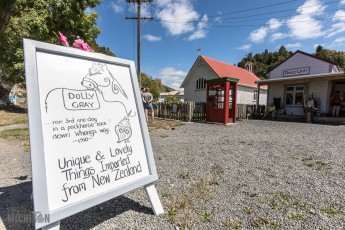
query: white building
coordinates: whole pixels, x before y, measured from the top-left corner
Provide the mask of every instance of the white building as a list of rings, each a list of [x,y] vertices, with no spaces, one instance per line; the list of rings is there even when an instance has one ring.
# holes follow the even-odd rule
[[[340,91],[344,96],[345,90],[345,76],[344,72],[340,70],[337,64],[317,57],[301,51],[297,51],[273,69],[268,74],[268,79],[258,81],[258,86],[267,85],[268,87],[268,94],[267,99],[259,97],[259,103],[263,100],[267,100],[267,104],[274,104],[279,107],[280,113],[284,113],[288,115],[304,115],[304,106],[309,98],[314,98],[318,103],[319,110],[316,115],[327,115],[330,111],[330,98],[333,91]],[[344,101],[342,107],[341,105],[342,114],[345,114]]]
[[[218,78],[227,77],[239,79],[238,85],[237,98],[237,104],[256,104],[258,87],[257,86],[256,81],[260,80],[256,75],[251,72],[252,68],[251,62],[246,64],[246,69],[238,67],[225,63],[219,61],[202,55],[199,55],[183,82],[180,88],[184,88],[184,97],[185,101],[206,102],[206,80],[209,80]],[[260,90],[260,104],[266,104],[266,96],[267,90],[266,86],[262,86]]]
[[[169,92],[164,92],[159,94],[159,98],[158,100],[159,102],[163,102],[166,96],[173,96],[179,98],[179,99],[182,103],[184,100],[184,92],[182,91],[177,90]]]

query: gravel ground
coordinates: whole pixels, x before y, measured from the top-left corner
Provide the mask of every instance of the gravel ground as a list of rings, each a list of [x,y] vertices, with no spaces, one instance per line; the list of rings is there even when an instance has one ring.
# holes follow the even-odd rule
[[[345,126],[339,126],[286,122],[247,120],[231,126],[191,123],[168,130],[152,131],[150,134],[159,176],[159,180],[155,183],[165,210],[165,215],[154,216],[144,189],[139,189],[65,219],[61,223],[61,229],[237,229],[345,229]],[[31,183],[29,155],[21,152],[19,147],[2,140],[0,144],[0,203],[0,225],[9,229],[24,228],[25,226],[12,225],[7,218],[8,210],[13,207],[20,207],[32,210],[32,204],[30,200]]]

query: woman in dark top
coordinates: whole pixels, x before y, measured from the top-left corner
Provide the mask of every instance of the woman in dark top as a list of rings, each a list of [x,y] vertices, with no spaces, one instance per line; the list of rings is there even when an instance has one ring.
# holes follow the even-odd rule
[[[332,116],[334,117],[334,116],[338,117],[341,104],[342,100],[341,96],[339,91],[335,91],[335,92],[331,97]]]

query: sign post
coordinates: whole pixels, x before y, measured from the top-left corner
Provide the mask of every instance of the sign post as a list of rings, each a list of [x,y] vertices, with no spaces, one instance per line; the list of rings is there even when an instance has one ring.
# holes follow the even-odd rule
[[[163,214],[163,209],[153,182],[158,179],[139,88],[134,63],[130,61],[75,49],[24,39],[25,65],[28,101],[31,155],[32,164],[34,208],[35,213],[50,218],[37,218],[36,228],[51,229],[59,229],[59,221],[69,216],[116,197],[134,189],[144,186],[148,195],[155,214]]]

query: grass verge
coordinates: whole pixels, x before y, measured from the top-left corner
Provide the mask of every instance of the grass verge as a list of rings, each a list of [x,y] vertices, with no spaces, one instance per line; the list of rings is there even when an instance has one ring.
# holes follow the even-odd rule
[[[10,141],[14,141],[17,140],[22,142],[23,144],[23,148],[24,152],[28,152],[30,151],[29,138],[29,129],[27,128],[23,128],[25,129],[17,129],[5,130],[0,132],[0,138],[3,138]]]
[[[184,123],[180,121],[176,120],[163,120],[155,119],[155,122],[153,122],[150,120],[149,119],[148,126],[149,131],[159,130],[163,130],[174,129],[179,126],[184,125]]]
[[[5,110],[0,110],[0,126],[4,126],[16,124],[24,124],[28,123],[28,115],[25,113],[18,113],[3,111]]]

